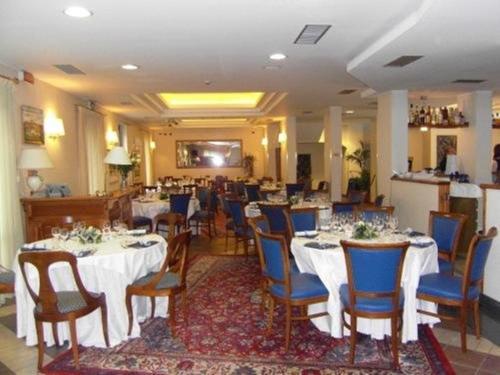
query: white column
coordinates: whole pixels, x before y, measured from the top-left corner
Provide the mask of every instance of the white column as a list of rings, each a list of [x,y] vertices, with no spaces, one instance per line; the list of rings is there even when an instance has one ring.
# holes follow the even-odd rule
[[[463,172],[469,175],[472,181],[478,184],[491,182],[491,174],[492,152],[491,146],[492,128],[491,122],[492,98],[492,91],[476,91],[458,96],[458,106],[469,123],[469,127],[463,129],[464,135],[462,144],[457,144],[457,153],[463,167]]]
[[[406,172],[408,168],[408,94],[407,90],[394,90],[378,95],[377,126],[376,132],[377,144],[376,148],[377,152],[376,156],[377,160],[377,192],[386,196],[386,202],[390,202],[391,188],[391,183],[390,179],[395,171],[399,173]]]
[[[278,136],[280,129],[279,123],[272,123],[267,125],[265,135],[267,137],[268,143],[265,148],[266,160],[264,169],[265,171],[265,175],[271,177],[276,181],[276,148],[280,147],[278,140]]]
[[[325,173],[324,171],[325,180],[328,181],[330,188],[330,196],[333,201],[340,201],[342,194],[342,112],[342,107],[338,106],[332,106],[327,108],[324,117],[324,133],[325,137],[324,150],[324,163]]]
[[[281,144],[281,160],[283,180],[288,183],[295,183],[297,178],[296,172],[297,166],[297,150],[296,127],[296,117],[290,116],[284,119],[281,124],[281,133],[284,133],[286,136],[286,141]]]

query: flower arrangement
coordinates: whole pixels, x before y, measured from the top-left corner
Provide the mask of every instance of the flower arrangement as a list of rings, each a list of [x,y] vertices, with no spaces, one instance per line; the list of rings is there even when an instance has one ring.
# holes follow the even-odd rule
[[[363,222],[364,221],[360,221],[355,224],[354,225],[353,231],[352,238],[357,239],[371,239],[376,238],[378,237],[378,233],[376,229],[372,224]]]
[[[291,205],[295,205],[299,203],[299,196],[297,195],[293,195],[288,198],[288,200]]]
[[[102,231],[92,226],[89,226],[89,227],[82,229],[78,231],[77,237],[80,242],[84,244],[96,244],[101,242],[102,240]]]

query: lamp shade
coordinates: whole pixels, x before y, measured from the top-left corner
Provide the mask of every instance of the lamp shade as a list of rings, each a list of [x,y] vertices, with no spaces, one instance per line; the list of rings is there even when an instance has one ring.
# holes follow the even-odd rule
[[[110,150],[106,156],[104,160],[104,163],[108,164],[117,165],[130,165],[132,164],[129,156],[127,152],[124,147],[118,146]]]
[[[61,118],[54,118],[52,117],[45,120],[44,127],[45,134],[49,137],[55,138],[64,136],[65,135],[65,131],[63,121]]]
[[[448,154],[446,160],[445,174],[448,175],[452,174],[458,171],[458,166],[457,155]]]
[[[33,170],[53,168],[54,166],[50,158],[46,149],[41,147],[39,148],[26,148],[22,150],[21,155],[19,161],[18,169],[26,169]]]

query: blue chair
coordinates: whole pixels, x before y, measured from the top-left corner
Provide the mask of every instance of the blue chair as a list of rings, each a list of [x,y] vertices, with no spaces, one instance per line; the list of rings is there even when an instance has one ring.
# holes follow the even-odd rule
[[[285,236],[290,241],[291,236],[285,215],[285,211],[290,210],[290,204],[286,203],[282,204],[275,204],[259,203],[258,206],[262,214],[267,217],[270,225],[270,229],[272,234],[277,234]]]
[[[234,222],[232,218],[229,206],[227,199],[231,197],[236,197],[231,193],[224,193],[218,195],[220,206],[224,214],[226,219],[225,228],[225,251],[229,250],[228,249],[229,238],[235,238],[235,227]]]
[[[248,202],[252,202],[259,201],[263,200],[260,193],[260,185],[256,184],[245,184],[246,197],[248,201]]]
[[[264,261],[264,267],[262,270],[262,275],[266,281],[267,291],[270,297],[270,305],[268,319],[268,333],[270,333],[272,328],[275,302],[280,303],[285,305],[286,314],[285,321],[285,349],[288,351],[291,333],[291,320],[307,320],[328,314],[325,312],[309,315],[306,313],[308,305],[327,301],[329,295],[328,291],[319,278],[315,275],[306,273],[290,272],[290,265],[287,242],[283,236],[278,236],[256,231],[255,236]],[[302,307],[298,310],[303,314],[298,316],[292,316],[292,309],[295,306]]]
[[[192,196],[191,194],[170,194],[170,212],[182,214],[184,218],[183,224],[186,229],[189,218],[188,217],[188,211],[190,200]]]
[[[350,202],[357,203],[363,203],[366,201],[368,193],[367,191],[362,191],[353,189],[349,189],[347,195],[347,197]]]
[[[476,338],[480,339],[479,298],[482,286],[486,261],[491,248],[493,239],[497,234],[497,229],[493,226],[485,235],[479,234],[475,235],[471,241],[468,251],[465,266],[464,274],[462,277],[441,273],[428,274],[421,277],[417,291],[417,298],[443,305],[459,308],[460,312],[459,317],[419,310],[417,311],[423,314],[440,317],[444,319],[457,320],[460,326],[461,344],[462,351],[466,353],[466,329],[468,308],[473,308]]]
[[[354,214],[355,209],[361,204],[358,202],[333,202],[332,207],[332,213],[335,214]]]
[[[394,210],[393,206],[378,207],[374,206],[367,206],[359,205],[355,207],[355,217],[359,220],[368,221],[366,222],[371,222],[378,218],[388,221],[393,214]]]
[[[212,238],[212,227],[216,237],[217,235],[215,219],[217,203],[217,195],[216,191],[211,189],[205,188],[200,188],[198,192],[201,207],[204,207],[200,210],[195,212],[189,219],[189,222],[194,221],[196,226],[196,233],[199,234],[200,233],[199,229],[200,225],[206,226],[208,230],[208,234],[210,239]],[[205,202],[204,206],[201,205],[202,198]]]
[[[317,207],[309,207],[305,208],[293,208],[289,211],[285,211],[285,216],[289,229],[288,229],[292,236],[297,232],[312,231],[317,229],[317,223],[318,211]]]
[[[453,274],[454,264],[456,257],[457,250],[463,227],[467,219],[467,216],[463,214],[432,211],[431,210],[429,218],[429,234],[436,242],[438,249],[438,259],[440,272],[451,274]]]
[[[232,219],[233,219],[235,230],[235,255],[237,252],[239,243],[243,241],[244,251],[246,256],[248,257],[249,251],[249,246],[250,242],[253,238],[253,231],[251,227],[249,227],[245,214],[243,202],[239,199],[227,199],[228,204]]]
[[[398,323],[402,313],[404,297],[400,286],[403,263],[410,242],[405,242],[385,244],[369,244],[344,241],[340,242],[344,251],[346,263],[348,283],[340,286],[340,298],[343,305],[342,316],[345,324],[351,331],[350,340],[350,363],[354,365],[356,343],[357,321],[358,317],[373,319],[391,319],[391,339],[394,368],[399,368],[398,351],[398,339],[397,335]],[[350,314],[350,325],[345,320],[345,313]]]
[[[298,193],[304,192],[305,184],[303,183],[289,183],[287,184],[286,185],[286,193],[287,199],[297,194]]]

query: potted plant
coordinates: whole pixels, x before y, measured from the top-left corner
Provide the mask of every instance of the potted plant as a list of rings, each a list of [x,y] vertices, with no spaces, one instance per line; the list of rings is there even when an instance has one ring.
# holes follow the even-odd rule
[[[249,178],[253,177],[254,173],[254,168],[255,156],[251,154],[247,154],[243,157],[242,162],[242,166],[244,170],[245,174],[246,177]]]
[[[346,160],[355,164],[361,169],[357,172],[359,176],[350,178],[348,185],[348,190],[353,190],[364,191],[369,192],[370,188],[370,151],[369,144],[360,140],[359,143],[360,147],[353,152],[346,155]]]

